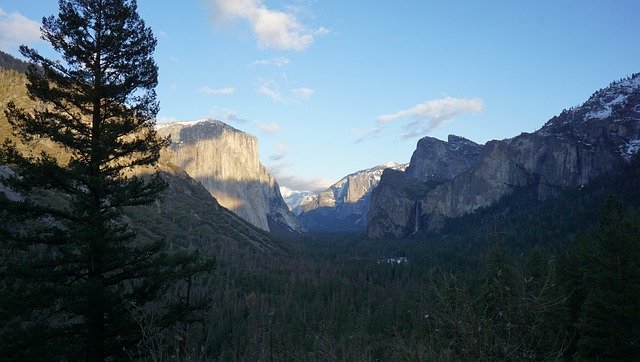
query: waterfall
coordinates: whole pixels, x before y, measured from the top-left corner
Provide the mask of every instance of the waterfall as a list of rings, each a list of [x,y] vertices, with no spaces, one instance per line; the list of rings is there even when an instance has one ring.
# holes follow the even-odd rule
[[[416,234],[419,230],[419,220],[420,206],[419,202],[421,201],[416,201],[414,207],[414,229],[412,235]]]

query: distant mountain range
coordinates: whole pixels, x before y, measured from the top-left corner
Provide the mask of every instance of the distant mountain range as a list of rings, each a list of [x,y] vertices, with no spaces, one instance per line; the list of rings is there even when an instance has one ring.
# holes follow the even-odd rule
[[[570,189],[580,187],[629,163],[640,152],[640,74],[634,74],[596,92],[581,106],[565,110],[545,123],[539,130],[502,140],[493,140],[481,145],[459,136],[449,136],[446,142],[428,136],[419,140],[409,164],[388,163],[350,174],[322,192],[295,191],[281,186],[259,161],[257,138],[216,120],[207,119],[191,122],[180,122],[158,126],[159,134],[172,137],[173,143],[163,154],[160,162],[163,175],[170,183],[169,194],[170,206],[149,209],[147,215],[131,210],[131,220],[144,232],[153,233],[153,228],[143,224],[147,219],[160,224],[159,214],[166,216],[165,227],[172,230],[184,229],[174,237],[188,239],[187,232],[199,224],[208,226],[200,229],[204,234],[212,232],[267,249],[274,245],[265,230],[274,233],[309,232],[365,232],[370,237],[405,237],[421,232],[437,232],[447,221],[495,204],[506,196],[518,194],[522,189],[534,190],[538,200],[553,198]],[[21,108],[35,106],[26,94],[25,63],[0,52],[0,107],[13,99]],[[0,112],[0,133],[11,137],[10,127],[4,114]],[[171,213],[170,209],[183,210],[180,218]],[[50,145],[41,141],[37,147],[47,149]]]
[[[444,220],[464,215],[493,204],[503,197],[512,194],[525,187],[536,187],[538,199],[550,198],[570,188],[584,185],[595,178],[619,168],[637,154],[640,149],[640,74],[612,83],[608,87],[595,92],[582,106],[563,111],[537,131],[502,140],[493,140],[481,146],[460,137],[450,136],[447,142],[428,137],[421,139],[406,171],[385,170],[378,187],[373,190],[366,228],[369,237],[394,236],[409,236],[421,230],[436,231],[443,225]]]
[[[384,169],[403,170],[408,166],[392,162],[359,171],[346,176],[322,192],[313,194],[299,192],[291,193],[289,206],[297,216],[299,221],[308,231],[329,232],[359,232],[364,231],[367,214],[369,208],[371,191],[378,185]]]
[[[300,205],[306,202],[312,198],[317,194],[311,191],[307,191],[293,190],[285,186],[280,186],[280,191],[283,198],[285,202],[289,208],[296,216],[301,212]]]

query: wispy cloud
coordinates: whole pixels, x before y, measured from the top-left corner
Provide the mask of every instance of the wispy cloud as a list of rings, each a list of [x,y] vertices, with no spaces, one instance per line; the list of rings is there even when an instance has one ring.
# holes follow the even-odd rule
[[[279,161],[285,158],[290,151],[290,150],[287,146],[279,142],[275,144],[275,152],[269,156],[269,159],[273,161]]]
[[[235,88],[231,87],[217,88],[218,89],[211,88],[207,86],[202,86],[198,91],[198,92],[211,95],[230,95],[235,93],[236,92]]]
[[[275,101],[279,102],[284,101],[284,97],[279,92],[272,88],[272,86],[268,84],[261,84],[256,90],[257,92],[266,96],[270,98]]]
[[[378,137],[383,129],[383,127],[378,125],[368,128],[364,128],[352,129],[351,132],[355,139],[352,143],[360,143],[370,139]]]
[[[288,59],[284,57],[275,57],[277,58],[267,59],[262,59],[251,62],[250,65],[255,66],[260,65],[269,66],[282,67],[290,63],[289,59]]]
[[[293,95],[292,99],[298,101],[304,101],[309,99],[315,92],[314,90],[307,87],[302,87],[298,88],[290,89],[290,91]]]
[[[245,119],[239,117],[236,111],[226,108],[215,107],[211,110],[211,114],[212,114],[214,118],[224,121],[235,123],[244,123],[249,122]]]
[[[426,134],[436,128],[440,127],[444,122],[465,114],[475,114],[479,113],[483,110],[484,104],[482,99],[476,98],[467,99],[461,98],[455,98],[447,96],[445,98],[423,102],[418,104],[411,108],[399,111],[395,113],[382,115],[377,118],[378,124],[384,124],[399,120],[409,121],[403,127],[405,132],[401,137],[403,140]]]
[[[239,19],[248,22],[257,40],[258,47],[288,50],[304,50],[312,44],[316,36],[323,35],[329,31],[325,28],[312,29],[301,23],[293,12],[280,11],[268,9],[262,0],[208,0],[216,21],[231,21]]]
[[[7,13],[0,7],[0,49],[11,51],[14,48],[23,43],[29,43],[34,42],[40,39],[40,27],[39,23],[28,18],[17,12]]]
[[[274,122],[269,122],[271,123],[258,123],[257,126],[266,134],[273,134],[281,132],[282,130],[278,124]]]
[[[301,102],[309,100],[311,96],[316,92],[312,89],[307,87],[290,88],[288,93],[283,94],[280,90],[280,85],[276,81],[268,79],[260,79],[258,87],[256,89],[257,92],[266,96],[277,102]]]

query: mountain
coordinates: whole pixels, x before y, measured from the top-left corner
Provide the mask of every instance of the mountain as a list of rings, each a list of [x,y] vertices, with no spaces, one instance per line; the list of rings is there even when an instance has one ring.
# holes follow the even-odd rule
[[[160,175],[168,183],[168,189],[163,193],[163,197],[151,205],[132,207],[125,210],[125,219],[142,238],[153,238],[162,237],[172,243],[177,243],[186,247],[193,245],[197,246],[199,250],[209,251],[223,247],[233,246],[237,247],[248,246],[264,252],[279,252],[283,250],[280,242],[273,238],[266,232],[254,226],[220,205],[201,184],[192,178],[184,171],[160,164]]]
[[[25,62],[14,57],[4,52],[0,51],[0,67],[9,70],[14,70],[21,73],[26,73],[27,69],[28,69],[29,63]]]
[[[258,142],[255,136],[245,133],[217,120],[206,119],[193,122],[179,122],[158,126],[158,133],[163,136],[171,136],[172,142],[169,148],[171,152],[172,162],[185,171],[193,178],[200,182],[222,206],[232,211],[245,220],[266,231],[281,232],[302,231],[280,193],[279,186],[274,178],[259,161],[258,152]]]
[[[280,186],[280,191],[283,198],[285,202],[288,206],[291,211],[297,216],[300,212],[300,205],[308,200],[315,195],[312,191],[306,191],[294,190],[290,189],[285,186]]]
[[[164,237],[168,242],[186,245],[197,245],[199,250],[207,250],[212,248],[248,246],[258,251],[277,252],[282,250],[282,245],[269,234],[245,221],[219,204],[204,187],[172,162],[172,154],[165,149],[157,167],[168,186],[162,197],[152,205],[132,207],[125,210],[125,219],[138,233],[142,238],[157,237]],[[26,76],[21,72],[0,66],[0,108],[4,108],[7,102],[12,100],[21,108],[35,107],[34,103],[28,98],[26,90]],[[65,157],[64,152],[49,142],[38,141],[34,149],[21,148],[26,151],[46,151],[59,157]],[[6,137],[16,140],[11,132],[11,128],[3,112],[0,112],[0,142]],[[8,189],[0,184],[0,191],[13,198],[20,197],[17,193]],[[8,167],[0,165],[0,177],[11,172]],[[141,169],[142,173],[150,171]]]
[[[307,196],[296,210],[301,223],[307,230],[324,232],[333,231],[364,231],[365,223],[369,208],[371,191],[378,185],[381,175],[385,169],[398,170],[404,170],[407,165],[403,165],[393,162],[353,173],[346,176],[333,185],[318,194]]]
[[[459,142],[458,137],[449,137],[449,147],[429,137],[420,140],[406,173],[384,172],[379,187],[373,192],[366,233],[371,237],[388,236],[406,236],[423,229],[434,231],[439,229],[445,220],[471,213],[480,208],[492,205],[506,195],[512,194],[520,189],[534,187],[539,200],[552,197],[569,188],[584,185],[595,178],[621,167],[640,149],[640,74],[635,74],[596,92],[581,106],[564,111],[551,119],[538,131],[503,140],[493,140],[481,146],[466,142]],[[443,170],[436,165],[448,165]]]

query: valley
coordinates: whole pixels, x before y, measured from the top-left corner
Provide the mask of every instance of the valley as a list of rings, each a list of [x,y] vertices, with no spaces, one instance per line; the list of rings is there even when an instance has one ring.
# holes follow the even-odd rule
[[[423,132],[407,164],[388,162],[351,172],[327,188],[308,190],[278,183],[279,170],[262,164],[258,137],[229,124],[214,118],[157,123],[157,104],[139,106],[138,113],[128,113],[122,102],[98,102],[99,108],[125,112],[99,121],[73,116],[66,106],[89,107],[59,89],[44,87],[42,98],[58,92],[72,101],[45,106],[33,98],[34,90],[46,83],[28,84],[26,63],[0,52],[0,137],[5,140],[0,156],[0,234],[0,352],[11,361],[54,356],[62,360],[103,353],[99,360],[385,360],[547,360],[632,359],[640,353],[640,72],[614,81],[598,90],[579,106],[562,110],[533,131],[479,144],[461,135],[449,135],[445,141]],[[51,117],[39,132],[55,136],[19,133],[20,117],[29,120],[32,113]],[[103,346],[83,348],[80,341],[89,340],[102,332]],[[479,100],[460,102],[472,113],[479,109]],[[378,124],[399,117],[400,112],[379,117]],[[229,89],[208,90],[211,94],[234,93]],[[109,130],[96,138],[98,123]],[[140,122],[126,133],[118,128]],[[98,140],[111,146],[95,149]],[[24,304],[16,296],[25,292]],[[431,119],[446,121],[444,114]],[[105,312],[91,314],[99,306]]]

